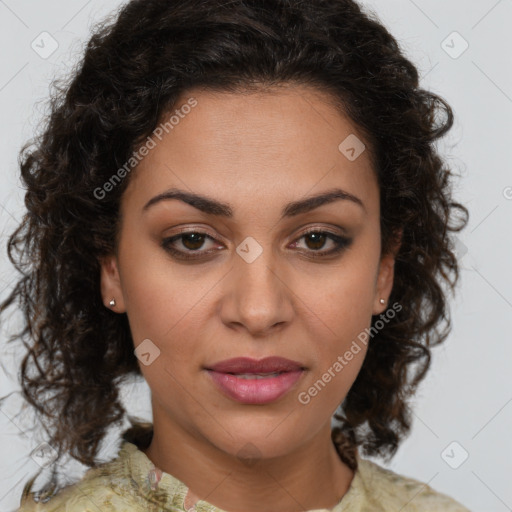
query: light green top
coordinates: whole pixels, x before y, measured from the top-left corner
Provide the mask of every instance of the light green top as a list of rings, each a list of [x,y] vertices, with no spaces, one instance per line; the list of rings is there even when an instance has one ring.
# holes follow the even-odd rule
[[[97,467],[88,469],[81,480],[62,489],[45,503],[34,501],[34,492],[26,492],[22,498],[21,505],[17,512],[41,511],[50,512],[182,512],[226,512],[209,503],[198,499],[191,494],[187,497],[188,487],[176,478],[158,469],[138,446],[123,439],[116,458]],[[367,459],[362,459],[357,452],[358,466],[348,491],[333,509],[316,509],[310,512],[471,512],[448,496],[437,492],[427,485],[417,480],[399,475]],[[266,511],[262,505],[262,512]]]

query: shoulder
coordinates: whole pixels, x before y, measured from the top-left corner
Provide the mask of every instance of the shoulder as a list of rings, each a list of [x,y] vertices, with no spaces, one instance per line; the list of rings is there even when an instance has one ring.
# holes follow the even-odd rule
[[[138,501],[136,493],[130,492],[132,484],[126,474],[123,457],[118,457],[112,461],[101,464],[97,467],[88,469],[79,481],[61,488],[56,493],[49,497],[40,497],[34,492],[30,491],[33,481],[26,483],[20,502],[20,506],[16,512],[99,512],[130,512],[144,509]]]
[[[413,478],[398,474],[369,460],[358,457],[358,473],[369,505],[374,505],[376,510],[384,512],[400,510],[404,512],[471,512],[467,508],[447,495],[437,491],[427,484]]]
[[[36,498],[36,493],[30,492],[24,492],[21,500],[20,507],[16,512],[96,512],[100,510],[103,512],[114,512],[131,510],[129,507],[129,501],[118,494],[113,484],[105,477],[97,475],[91,475],[89,470],[79,482],[72,484],[60,489],[56,494],[48,498]]]

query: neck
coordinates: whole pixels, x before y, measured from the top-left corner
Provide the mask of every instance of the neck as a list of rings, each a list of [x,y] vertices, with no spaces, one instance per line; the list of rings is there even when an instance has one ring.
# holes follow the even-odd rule
[[[190,506],[199,499],[206,501],[221,509],[236,512],[260,512],[264,507],[266,511],[294,512],[322,508],[331,509],[340,501],[350,486],[354,473],[340,458],[330,437],[330,425],[326,425],[315,437],[292,452],[278,457],[242,460],[238,457],[221,450],[207,440],[188,431],[181,431],[178,427],[161,429],[155,422],[153,438],[148,448],[142,450],[156,466],[184,483],[189,488],[188,501]]]

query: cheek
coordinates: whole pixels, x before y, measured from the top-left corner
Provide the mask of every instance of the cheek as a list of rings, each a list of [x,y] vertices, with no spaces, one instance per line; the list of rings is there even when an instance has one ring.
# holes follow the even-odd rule
[[[377,257],[368,252],[354,250],[351,254],[347,253],[347,257],[341,259],[339,264],[329,268],[328,272],[322,271],[322,275],[311,276],[303,282],[304,287],[301,295],[307,298],[307,302],[315,312],[331,331],[331,337],[339,334],[345,340],[349,337],[354,337],[370,323],[374,304],[376,275],[378,268]],[[310,290],[307,294],[306,289]]]
[[[191,313],[212,286],[204,276],[195,278],[192,270],[185,270],[171,261],[163,250],[153,243],[148,242],[137,244],[127,235],[120,249],[120,267],[122,271],[121,279],[123,286],[123,295],[132,334],[136,345],[146,338],[154,339],[158,343],[162,343],[166,340],[172,340],[180,337],[180,331],[186,330],[190,323]]]
[[[308,407],[313,417],[322,417],[326,420],[337,408],[346,396],[358,375],[367,352],[369,338],[365,329],[369,329],[371,322],[371,305],[370,294],[364,293],[359,286],[351,286],[346,282],[342,289],[325,297],[324,302],[314,302],[322,320],[311,319],[309,338],[309,351],[311,358],[310,373],[298,392],[297,399],[300,404]]]
[[[314,414],[321,415],[335,410],[344,398],[358,375],[366,355],[369,339],[367,331],[371,324],[374,298],[375,278],[378,266],[377,251],[361,245],[358,249],[342,258],[339,265],[331,267],[328,277],[310,276],[304,283],[313,293],[305,294],[305,287],[301,295],[307,297],[306,302],[313,314],[309,318],[309,335],[312,360],[312,371],[304,385],[300,390],[303,394],[298,396],[299,403],[313,409]]]

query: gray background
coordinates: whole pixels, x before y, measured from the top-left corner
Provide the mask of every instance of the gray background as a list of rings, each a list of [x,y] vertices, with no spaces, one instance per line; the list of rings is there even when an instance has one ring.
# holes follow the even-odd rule
[[[363,2],[378,14],[421,70],[423,86],[445,97],[455,110],[456,124],[440,147],[451,165],[460,175],[455,188],[457,199],[468,207],[471,217],[468,227],[459,237],[459,254],[463,268],[457,296],[451,300],[454,329],[444,346],[435,348],[431,371],[416,396],[413,431],[390,463],[375,461],[399,473],[414,477],[452,496],[474,511],[512,511],[512,433],[511,339],[509,322],[512,317],[511,229],[512,211],[512,77],[510,60],[512,0],[388,0]],[[115,0],[56,0],[41,2],[25,0],[0,0],[0,92],[1,124],[0,229],[1,238],[0,281],[1,298],[5,297],[16,276],[5,255],[5,241],[23,214],[23,193],[18,180],[17,158],[20,147],[38,130],[51,78],[68,74],[83,48],[91,26],[122,3]],[[26,432],[35,423],[31,416],[15,417],[21,403],[14,394],[0,410],[0,511],[16,509],[23,484],[39,467],[29,453],[45,439],[40,430]],[[0,336],[2,362],[9,372],[0,371],[0,395],[19,388],[16,378],[19,349],[4,342],[18,320],[15,315],[8,323],[3,323]],[[123,397],[131,413],[150,418],[149,393],[145,382],[123,387]],[[102,449],[105,459],[115,454],[118,429],[110,434]],[[66,470],[71,478],[82,474],[86,467],[67,458]],[[53,39],[59,46],[50,57],[43,53],[51,51]]]

